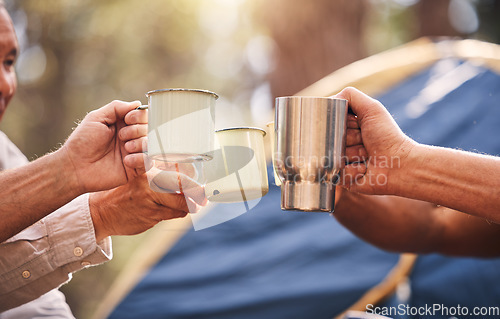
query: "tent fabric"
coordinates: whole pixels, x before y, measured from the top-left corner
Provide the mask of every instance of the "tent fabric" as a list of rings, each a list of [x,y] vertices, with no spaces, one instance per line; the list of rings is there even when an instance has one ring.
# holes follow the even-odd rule
[[[222,224],[199,231],[191,230],[162,258],[113,311],[111,318],[330,318],[343,311],[373,285],[377,284],[397,262],[398,255],[382,251],[357,239],[326,213],[282,212],[279,207],[280,193],[276,186],[271,186],[268,194],[249,212]],[[378,97],[395,117],[404,131],[419,142],[481,152],[496,155],[500,154],[500,76],[486,68],[469,62],[450,58],[438,61],[430,67],[404,81]],[[453,258],[433,255],[419,257],[411,278],[411,297],[409,304],[413,306],[440,304],[450,307],[463,306],[492,306],[500,304],[500,259]],[[219,205],[216,209],[230,211],[232,205]]]
[[[219,225],[199,231],[191,230],[160,260],[114,311],[109,318],[136,318],[142,316],[149,318],[304,318],[304,314],[314,314],[318,317],[329,318],[345,309],[359,298],[367,289],[381,281],[398,260],[399,255],[383,252],[357,239],[335,221],[329,214],[320,213],[282,212],[279,206],[280,189],[272,185],[268,194],[250,211],[234,219]],[[231,209],[231,205],[221,205],[215,209]],[[349,258],[343,258],[346,251],[350,251]]]

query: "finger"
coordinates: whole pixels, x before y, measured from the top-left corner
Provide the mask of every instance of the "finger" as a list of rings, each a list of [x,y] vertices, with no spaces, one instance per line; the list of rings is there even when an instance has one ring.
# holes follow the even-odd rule
[[[147,124],[148,122],[148,111],[147,109],[141,110],[134,109],[126,114],[124,119],[126,124],[128,125],[141,124]]]
[[[146,169],[146,164],[148,160],[147,156],[145,154],[141,153],[133,153],[135,154],[130,154],[126,155],[123,159],[123,163],[128,167],[132,169],[138,170],[138,174],[142,174],[145,173]]]
[[[157,199],[155,199],[159,209],[161,216],[160,218],[163,220],[167,220],[175,218],[181,218],[186,216],[190,212],[190,208],[186,202],[184,195],[180,194],[167,194],[157,194]]]
[[[347,129],[346,136],[346,145],[347,147],[355,145],[363,144],[361,132],[359,129]]]
[[[183,211],[179,210],[171,209],[166,209],[162,215],[162,219],[165,220],[167,220],[179,218],[183,218],[187,216],[188,212]]]
[[[354,129],[359,129],[359,125],[358,120],[356,116],[352,114],[348,114],[347,119],[347,128]]]
[[[186,202],[190,213],[194,214],[200,211],[201,210],[201,206],[196,203],[195,201],[190,198],[186,196]]]
[[[201,210],[201,207],[195,203],[192,199],[182,194],[177,194],[161,193],[156,195],[157,197],[155,200],[157,204],[161,206],[161,210],[166,216],[166,218],[162,216],[163,220],[186,216],[188,212],[195,214]]]
[[[348,163],[360,162],[364,162],[368,159],[368,154],[364,146],[365,145],[360,144],[359,145],[349,146],[351,147],[346,147],[346,156]]]
[[[122,141],[126,141],[140,138],[146,136],[147,136],[147,130],[148,126],[144,124],[136,124],[134,125],[129,125],[122,128],[119,132],[119,136]]]
[[[189,207],[187,201],[187,197],[183,194],[160,194],[162,193],[156,195],[159,197],[159,204],[173,209],[183,211],[181,212],[189,213]]]
[[[148,178],[150,181],[150,187],[156,191],[161,192],[180,192],[191,198],[197,203],[203,206],[207,203],[203,186],[184,174],[173,171],[163,171],[156,169],[151,169],[148,173]]]
[[[190,177],[190,178],[195,179],[198,177],[198,173],[197,169],[193,163],[176,163],[161,161],[156,160],[155,163],[155,167],[161,170],[168,171],[175,171],[183,174]]]
[[[342,173],[342,175],[339,182],[339,185],[349,188],[357,179],[361,178],[365,175],[367,170],[366,165],[365,163],[351,163],[353,164],[346,165]]]
[[[115,123],[120,119],[123,119],[126,114],[142,104],[139,101],[127,102],[116,100],[98,109],[93,111],[88,114],[89,119],[107,124],[107,125],[111,125]]]
[[[340,98],[348,100],[349,107],[351,108],[361,122],[362,122],[365,117],[370,114],[387,113],[384,106],[379,102],[358,90],[352,87],[349,87],[344,89],[339,93],[335,95],[336,98]]]
[[[176,163],[172,162],[168,162],[160,160],[155,160],[154,163],[155,168],[166,171],[176,171]]]
[[[121,104],[117,105],[115,108],[115,112],[119,119],[123,119],[127,113],[128,113],[133,110],[142,105],[143,104],[139,101],[133,101],[131,102],[125,102],[125,105]]]
[[[129,153],[135,153],[146,152],[147,150],[147,137],[141,137],[141,138],[130,140],[126,142],[124,146],[126,151]]]

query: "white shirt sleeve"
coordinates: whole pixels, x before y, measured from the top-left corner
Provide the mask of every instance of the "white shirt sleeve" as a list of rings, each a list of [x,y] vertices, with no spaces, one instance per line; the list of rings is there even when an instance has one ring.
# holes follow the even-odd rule
[[[88,200],[88,194],[81,196],[4,242],[0,244],[0,312],[20,305],[35,299],[55,288],[60,286],[71,279],[71,273],[87,267],[105,262],[112,258],[111,241],[109,237],[98,243],[96,242],[94,229],[90,214]]]

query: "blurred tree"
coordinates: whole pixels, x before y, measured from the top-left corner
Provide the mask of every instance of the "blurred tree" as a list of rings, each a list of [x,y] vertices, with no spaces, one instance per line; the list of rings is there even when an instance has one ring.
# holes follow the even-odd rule
[[[41,156],[66,138],[77,120],[83,118],[84,114],[115,99],[146,101],[145,93],[150,90],[169,87],[188,87],[208,89],[216,92],[228,99],[244,101],[258,83],[252,79],[253,72],[245,63],[245,45],[254,32],[242,8],[243,1],[183,0],[149,0],[146,6],[142,1],[133,0],[87,1],[77,2],[62,0],[23,0],[17,1],[7,0],[7,8],[13,15],[22,47],[17,66],[19,81],[19,89],[7,112],[6,120],[0,126],[30,159]],[[41,71],[33,77],[35,69]]]
[[[362,37],[365,14],[370,2],[363,0],[318,0],[314,1],[306,0],[270,0],[262,1],[259,11],[263,14],[264,22],[269,29],[270,34],[276,43],[275,60],[275,69],[269,76],[272,93],[275,96],[291,95],[320,79],[340,67],[364,57],[365,53]]]
[[[261,1],[259,8],[263,21],[276,44],[274,69],[268,76],[273,96],[291,95],[335,70],[370,54],[376,53],[424,36],[450,36],[473,37],[497,41],[500,37],[500,0],[374,0],[370,1],[326,0],[296,0],[292,2],[285,0]],[[478,19],[479,29],[474,20]]]
[[[500,0],[478,0],[476,4],[476,9],[479,16],[480,22],[478,33],[479,33],[478,37],[487,41],[496,43],[500,43]]]
[[[26,16],[24,28],[18,30],[22,52],[27,52],[24,58],[20,57],[21,62],[26,72],[18,75],[19,85],[17,93],[9,108],[6,123],[7,128],[12,127],[15,133],[12,138],[19,144],[22,149],[26,149],[27,145],[31,145],[31,153],[27,154],[30,159],[43,154],[49,149],[56,146],[54,142],[63,134],[67,135],[73,123],[72,122],[64,124],[67,109],[63,107],[64,103],[65,73],[64,65],[72,46],[71,41],[57,41],[60,34],[65,28],[63,19],[57,18],[62,6],[52,1],[44,15],[33,17],[33,12],[37,12],[41,9],[36,2],[13,3],[9,8],[10,12],[15,12],[14,17]],[[38,77],[30,75],[34,67],[42,70]],[[11,120],[10,113],[17,112],[18,117],[17,121]],[[32,61],[38,61],[39,65],[35,65]],[[40,50],[31,50],[34,48],[40,48]],[[29,140],[24,137],[30,136]]]
[[[451,25],[449,17],[449,10],[450,0],[420,0],[417,4],[418,26],[418,31],[415,37],[430,36],[457,36],[461,34]]]

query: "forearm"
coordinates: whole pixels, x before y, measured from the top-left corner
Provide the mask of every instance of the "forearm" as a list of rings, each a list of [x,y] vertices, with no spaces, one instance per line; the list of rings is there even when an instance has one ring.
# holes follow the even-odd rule
[[[433,252],[446,255],[459,256],[486,257],[495,257],[500,256],[500,225],[489,222],[482,218],[469,215],[444,207],[435,208],[435,222],[441,224],[442,232],[438,234],[435,239],[435,245]]]
[[[393,189],[392,193],[396,195],[431,202],[473,215],[481,217],[500,224],[500,158],[467,152],[423,145],[415,147],[415,152],[397,169],[395,174],[389,180]]]
[[[422,254],[429,253],[437,253],[454,256],[464,256],[487,257],[500,256],[500,225],[489,222],[482,218],[472,216],[450,209],[434,205],[427,202],[392,196],[369,196],[342,190],[338,197],[334,214],[337,220],[357,236],[383,249],[398,252],[409,252]]]
[[[0,242],[4,241],[70,201],[80,195],[79,186],[76,179],[72,176],[73,168],[72,164],[65,156],[64,151],[60,150],[43,157],[25,166],[1,172],[0,177]]]
[[[0,312],[34,299],[52,289],[56,288],[70,279],[70,274],[84,268],[102,263],[112,259],[111,242],[109,237],[102,241],[96,241],[92,221],[90,216],[88,195],[86,194],[61,207],[35,224],[22,231],[14,237],[0,244],[0,306]]]
[[[434,217],[432,212],[436,205],[425,202],[391,196],[374,196],[355,193],[338,188],[334,215],[337,220],[357,236],[385,250],[401,252],[427,253],[433,251],[435,238],[442,230],[439,224],[431,222]]]

